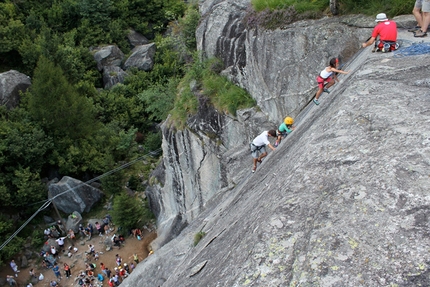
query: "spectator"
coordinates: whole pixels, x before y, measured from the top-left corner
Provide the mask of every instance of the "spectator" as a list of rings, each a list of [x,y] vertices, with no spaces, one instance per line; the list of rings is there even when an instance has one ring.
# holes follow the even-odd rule
[[[70,266],[66,263],[65,262],[63,267],[66,275],[66,279],[67,278],[71,277],[71,273]]]
[[[117,254],[116,255],[116,262],[117,266],[120,266],[122,262],[122,258]]]
[[[60,238],[56,239],[56,241],[59,246],[59,250],[64,252],[65,251],[64,248],[64,239],[67,237],[58,237]]]
[[[35,273],[33,268],[29,270],[29,273],[32,278],[38,278]]]
[[[15,280],[13,276],[9,275],[7,275],[6,280],[8,282],[9,286],[17,286],[17,282]]]
[[[15,277],[18,277],[18,274],[16,274],[20,272],[20,270],[18,270],[18,267],[14,260],[11,260],[10,265],[10,266],[15,274]]]
[[[426,37],[427,35],[427,30],[430,23],[430,0],[422,0],[422,5],[421,9],[422,13],[422,18],[421,29],[417,31],[414,33],[414,37]]]
[[[60,280],[61,282],[62,275],[61,277],[61,273],[59,267],[57,263],[55,263],[53,269],[51,270],[53,270],[55,275],[59,282]]]

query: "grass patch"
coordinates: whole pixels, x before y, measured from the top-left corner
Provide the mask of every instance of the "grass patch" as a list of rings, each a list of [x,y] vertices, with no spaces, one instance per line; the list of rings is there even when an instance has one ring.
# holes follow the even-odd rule
[[[194,245],[195,247],[206,234],[205,232],[201,231],[199,231],[199,232],[195,234],[194,239]]]
[[[225,77],[219,74],[224,68],[221,61],[217,59],[210,59],[203,62],[197,59],[194,62],[179,85],[179,92],[175,101],[174,107],[171,113],[172,116],[171,121],[175,126],[180,128],[184,127],[188,116],[196,113],[198,108],[198,103],[197,96],[205,96],[209,98],[211,102],[218,110],[235,116],[238,109],[251,107],[256,104],[254,99],[243,89],[235,85]]]
[[[249,28],[261,27],[272,30],[283,27],[293,22],[304,19],[316,19],[321,17],[325,14],[329,14],[329,5],[330,1],[326,0],[251,0],[252,7],[247,11],[246,22]],[[410,14],[414,6],[415,0],[394,0],[390,1],[386,0],[338,0],[338,4],[340,15],[353,14],[363,14],[371,16],[375,16],[379,13],[386,13],[389,18],[399,15]]]

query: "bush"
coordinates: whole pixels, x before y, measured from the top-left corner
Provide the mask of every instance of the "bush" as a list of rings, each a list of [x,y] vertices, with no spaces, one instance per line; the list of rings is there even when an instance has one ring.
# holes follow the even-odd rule
[[[195,234],[194,239],[194,245],[195,247],[206,234],[205,232],[201,231],[199,231],[199,232]]]

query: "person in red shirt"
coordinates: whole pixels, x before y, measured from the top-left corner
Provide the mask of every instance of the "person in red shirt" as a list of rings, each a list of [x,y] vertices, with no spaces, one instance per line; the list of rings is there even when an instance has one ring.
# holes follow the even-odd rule
[[[374,29],[371,36],[368,41],[362,44],[363,49],[364,48],[371,45],[375,42],[375,47],[374,51],[380,50],[384,52],[395,50],[400,46],[396,43],[397,39],[397,26],[395,21],[388,19],[385,13],[381,13],[376,16],[376,20],[377,24]],[[376,40],[379,35],[379,41]]]

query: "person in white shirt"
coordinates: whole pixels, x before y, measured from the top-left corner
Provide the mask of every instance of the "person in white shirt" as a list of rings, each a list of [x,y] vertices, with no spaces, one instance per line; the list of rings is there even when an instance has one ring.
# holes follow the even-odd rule
[[[268,130],[270,131],[265,131],[258,136],[252,141],[251,146],[251,151],[253,159],[253,167],[252,172],[255,172],[257,168],[257,163],[261,163],[263,158],[267,156],[266,145],[274,151],[277,149],[270,144],[269,137],[271,137],[276,138],[277,136],[276,130]]]
[[[335,81],[339,81],[336,75],[336,73],[347,74],[350,72],[348,71],[343,71],[338,69],[339,65],[339,62],[337,58],[332,58],[329,63],[329,66],[324,69],[320,73],[317,77],[318,88],[319,88],[315,96],[315,99],[313,100],[314,104],[319,105],[319,101],[318,100],[320,96],[323,92],[329,93],[328,88],[335,84]],[[326,83],[328,83],[326,87],[325,86]]]

